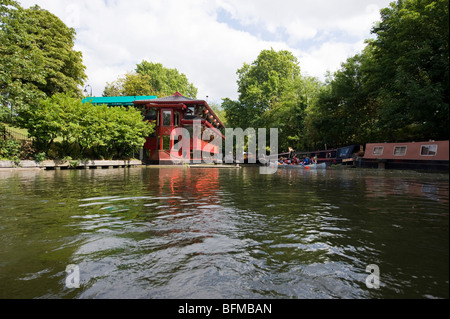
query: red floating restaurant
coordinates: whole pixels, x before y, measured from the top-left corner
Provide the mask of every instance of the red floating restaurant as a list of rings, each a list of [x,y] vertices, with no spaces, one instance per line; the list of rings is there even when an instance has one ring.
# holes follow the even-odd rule
[[[194,136],[193,131],[194,121],[201,124],[202,133],[207,128],[212,129],[214,133],[223,138],[222,131],[225,127],[221,121],[207,103],[206,101],[193,99],[184,96],[178,92],[171,96],[160,98],[144,100],[136,100],[133,102],[136,108],[140,108],[144,116],[144,120],[155,122],[156,126],[153,134],[147,138],[144,147],[143,162],[150,164],[176,164],[171,160],[170,152],[174,143],[170,137],[172,130],[179,127],[187,129],[190,135],[190,160],[202,160],[194,158],[196,152],[193,151],[197,149],[201,152],[204,146],[210,142],[201,139],[194,141],[197,137]],[[212,153],[219,151],[215,150]]]

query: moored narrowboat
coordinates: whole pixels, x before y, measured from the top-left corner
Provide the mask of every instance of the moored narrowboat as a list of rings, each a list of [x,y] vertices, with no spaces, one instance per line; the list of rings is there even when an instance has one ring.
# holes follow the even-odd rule
[[[366,144],[364,155],[361,159],[361,167],[383,168],[394,169],[446,170],[449,170],[449,141],[437,141],[431,140],[426,142],[388,143],[370,143]]]
[[[336,158],[337,150],[335,149],[331,149],[329,150],[321,150],[309,152],[308,155],[310,157],[316,157],[317,159],[317,163],[326,163],[327,167],[333,164],[336,164]]]
[[[336,158],[335,163],[338,164],[349,165],[353,165],[356,158],[363,154],[364,150],[364,146],[360,144],[355,144],[357,145],[352,145],[339,148],[336,151]]]

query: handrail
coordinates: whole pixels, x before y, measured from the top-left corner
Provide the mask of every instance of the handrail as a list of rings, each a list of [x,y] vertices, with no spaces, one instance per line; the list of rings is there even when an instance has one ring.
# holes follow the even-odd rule
[[[3,139],[9,138],[18,141],[32,141],[32,138],[28,137],[28,134],[24,134],[13,130],[12,129],[5,126],[1,126],[0,129],[0,137]]]

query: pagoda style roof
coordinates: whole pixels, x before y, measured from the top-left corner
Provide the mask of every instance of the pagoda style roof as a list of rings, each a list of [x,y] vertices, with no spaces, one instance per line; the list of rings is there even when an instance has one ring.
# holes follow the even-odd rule
[[[134,101],[135,105],[143,104],[147,105],[151,107],[164,107],[164,105],[171,105],[171,107],[177,106],[178,107],[184,105],[200,105],[206,109],[208,114],[219,123],[222,128],[226,128],[214,112],[210,107],[205,100],[200,100],[189,98],[185,96],[178,92],[177,92],[172,95],[165,97],[155,99],[143,100],[138,100]]]
[[[206,104],[206,101],[202,100],[198,100],[187,97],[178,92],[177,92],[173,94],[173,95],[165,97],[153,99],[146,101],[143,99],[139,101],[135,101],[139,103],[137,104],[156,103],[171,103],[169,104],[176,103],[182,103],[187,105],[190,104]]]

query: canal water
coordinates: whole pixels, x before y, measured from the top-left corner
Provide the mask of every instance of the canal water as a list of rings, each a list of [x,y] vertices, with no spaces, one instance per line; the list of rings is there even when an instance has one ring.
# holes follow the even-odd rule
[[[339,170],[278,170],[274,175],[260,175],[257,168],[144,168],[43,171],[0,171],[0,298],[280,298],[449,298],[449,174],[424,173],[405,171],[345,169]],[[65,271],[70,264],[73,270]]]

